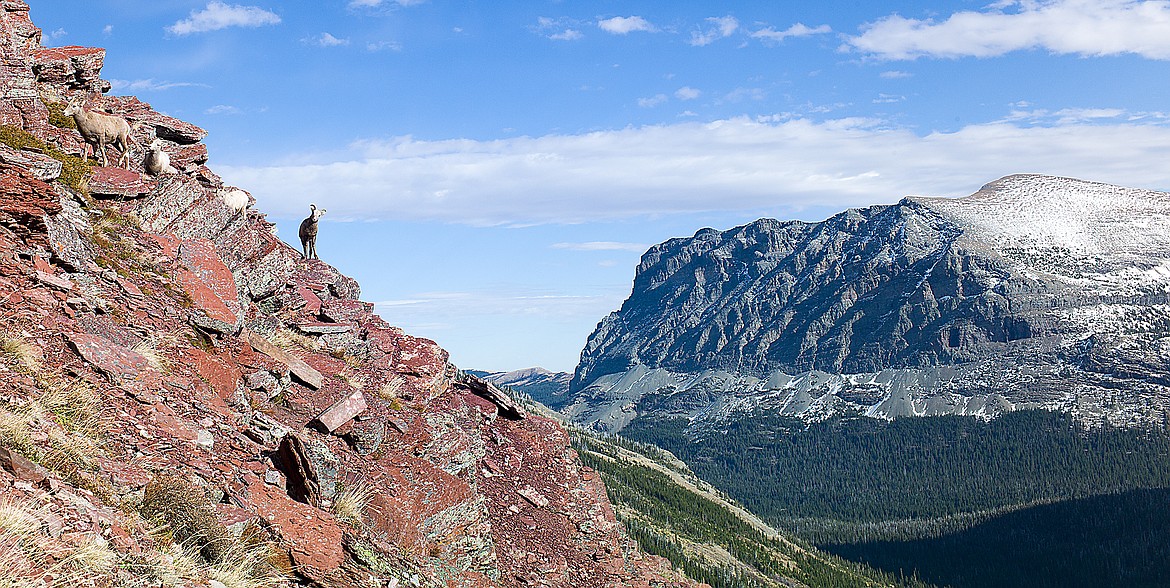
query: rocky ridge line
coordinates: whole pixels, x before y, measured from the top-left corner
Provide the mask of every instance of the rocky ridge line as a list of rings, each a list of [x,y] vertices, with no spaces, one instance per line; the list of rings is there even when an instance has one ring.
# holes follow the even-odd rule
[[[275,547],[269,559],[298,585],[330,587],[387,586],[690,586],[661,559],[642,554],[618,527],[598,476],[579,464],[562,427],[547,418],[502,419],[497,404],[454,386],[457,373],[440,346],[386,324],[360,296],[358,284],[321,261],[307,261],[278,239],[251,197],[224,183],[209,167],[203,129],[156,112],[137,98],[102,95],[111,86],[99,76],[105,51],[86,47],[44,48],[25,2],[6,0],[0,6],[0,122],[9,138],[0,150],[0,399],[0,495],[30,523],[24,543],[10,543],[9,528],[0,534],[7,570],[41,579],[75,560],[56,557],[100,546],[118,565],[85,568],[108,586],[135,586],[154,581],[131,563],[174,561],[146,512],[168,519],[176,540],[193,537],[215,555],[220,541],[255,541]],[[134,153],[159,138],[178,172],[153,178],[133,170],[80,166],[81,137],[52,117],[65,100],[78,95],[92,96],[92,106],[124,116],[132,124]],[[357,488],[368,502],[348,519],[334,506]],[[39,544],[48,560],[6,548]],[[77,184],[68,175],[77,168],[87,172]],[[182,509],[158,501],[188,500]]]

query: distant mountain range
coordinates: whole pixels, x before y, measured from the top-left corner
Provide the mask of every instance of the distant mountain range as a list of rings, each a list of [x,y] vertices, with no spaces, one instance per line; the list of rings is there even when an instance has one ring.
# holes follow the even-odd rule
[[[468,372],[498,385],[508,386],[519,390],[527,394],[534,400],[555,410],[562,408],[568,399],[567,393],[572,375],[564,372],[554,372],[538,367],[532,367],[524,369],[506,372],[492,372],[477,370],[468,370]]]
[[[1049,176],[1015,175],[992,182],[971,196],[955,199],[908,197],[896,204],[848,210],[818,223],[764,219],[722,232],[708,229],[652,247],[641,259],[629,299],[600,323],[588,341],[567,392],[547,392],[551,404],[573,420],[606,431],[619,431],[638,414],[689,417],[695,427],[718,426],[758,410],[815,421],[846,413],[886,418],[907,415],[961,414],[987,418],[1019,408],[1046,408],[1072,413],[1084,421],[1128,425],[1166,421],[1170,398],[1170,194]]]

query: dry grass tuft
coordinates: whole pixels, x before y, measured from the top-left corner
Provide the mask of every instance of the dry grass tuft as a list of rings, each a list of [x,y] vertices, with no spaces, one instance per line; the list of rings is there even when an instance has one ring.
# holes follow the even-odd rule
[[[0,351],[26,370],[33,371],[39,370],[41,366],[41,356],[40,349],[23,338],[19,337],[5,337],[0,338]]]
[[[296,332],[286,328],[281,328],[276,331],[270,339],[272,343],[283,349],[288,349],[295,346],[311,351],[319,351],[320,347],[319,341],[313,338]]]
[[[337,377],[348,384],[356,390],[360,390],[364,389],[366,382],[363,377],[346,369],[338,373]]]
[[[146,338],[133,345],[131,349],[141,355],[155,371],[165,374],[170,372],[171,364],[164,354],[159,350],[163,343],[169,343],[173,346],[173,342],[157,337]]]
[[[336,494],[332,506],[332,510],[338,520],[357,526],[362,525],[362,518],[369,503],[375,493],[373,487],[365,482],[358,482],[344,488]]]
[[[405,382],[405,377],[396,374],[389,379],[378,391],[378,396],[386,400],[394,400],[399,398],[399,394]]]
[[[69,379],[55,374],[39,373],[35,379],[42,395],[36,400],[36,404],[52,415],[53,418],[66,432],[97,436],[105,429],[102,422],[98,392],[92,384],[79,378]]]

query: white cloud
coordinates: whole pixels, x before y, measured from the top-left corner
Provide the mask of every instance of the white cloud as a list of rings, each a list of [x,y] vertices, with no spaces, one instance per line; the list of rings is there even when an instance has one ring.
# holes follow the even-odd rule
[[[109,24],[107,24],[102,30],[103,35],[108,36],[112,34],[114,29],[113,25]]]
[[[763,100],[766,96],[765,90],[758,88],[754,88],[740,87],[724,95],[719,103],[735,103],[742,102],[746,100]]]
[[[624,251],[638,253],[646,252],[650,245],[639,243],[630,243],[603,241],[594,241],[596,242],[572,243],[555,243],[550,247],[557,249],[592,252],[599,251]]]
[[[281,20],[277,14],[256,6],[229,5],[217,0],[213,0],[207,4],[205,9],[191,12],[189,18],[181,20],[166,28],[167,32],[180,36],[196,33],[213,31],[231,27],[244,27],[253,28],[262,26],[279,24]]]
[[[967,126],[954,132],[920,135],[871,120],[849,119],[820,122],[799,118],[771,122],[739,118],[706,123],[690,122],[571,135],[553,135],[490,141],[467,140],[421,141],[409,137],[355,143],[349,159],[330,163],[216,168],[232,184],[248,188],[274,215],[297,218],[304,198],[329,202],[330,215],[337,219],[435,220],[476,225],[566,223],[705,211],[769,211],[780,214],[807,207],[845,207],[893,201],[906,194],[956,196],[971,193],[984,183],[1008,174],[1025,172],[1061,175],[1146,188],[1170,188],[1170,167],[1164,166],[1164,154],[1170,151],[1170,127],[1105,119],[1095,124],[1059,124],[1048,126],[999,122]]]
[[[711,23],[704,31],[693,31],[690,44],[694,46],[704,46],[723,38],[729,37],[738,29],[739,25],[738,20],[732,16],[726,16],[722,17],[711,17],[706,19],[706,22]]]
[[[183,87],[209,87],[205,84],[200,83],[184,82],[156,81],[152,78],[148,79],[129,80],[113,79],[109,80],[112,89],[121,92],[138,92],[161,91]]]
[[[449,325],[433,322],[436,317],[454,317],[516,315],[551,318],[577,317],[583,315],[602,316],[615,306],[614,298],[620,303],[620,298],[612,295],[579,295],[534,289],[512,290],[425,292],[407,298],[374,302],[376,310],[382,317],[393,317],[396,326],[409,330],[417,329],[419,321],[425,321],[426,330],[436,330]]]
[[[584,36],[580,31],[573,29],[567,29],[561,32],[549,35],[548,38],[552,40],[556,40],[575,41],[583,38]]]
[[[681,100],[691,100],[696,99],[701,96],[702,92],[699,90],[685,85],[674,92],[675,97]]]
[[[750,37],[776,43],[781,42],[788,38],[804,37],[819,34],[824,34],[832,32],[832,28],[827,25],[820,25],[816,27],[809,27],[801,23],[797,23],[782,31],[776,31],[774,28],[770,27],[753,32]]]
[[[892,70],[888,70],[880,73],[879,76],[884,79],[903,79],[912,77],[913,74],[904,71]]]
[[[403,48],[400,43],[392,41],[379,41],[375,42],[371,42],[367,43],[366,48],[368,51],[373,52],[388,50],[395,51],[399,51]]]
[[[637,102],[640,107],[646,108],[650,108],[658,106],[667,102],[670,99],[664,94],[658,94],[654,96],[646,98],[639,98]]]
[[[383,4],[395,4],[406,7],[419,5],[424,3],[428,0],[352,0],[348,5],[352,8],[371,8],[380,6]]]
[[[613,34],[620,34],[624,35],[633,32],[641,31],[648,32],[654,32],[657,30],[654,26],[641,16],[632,16],[628,17],[615,17],[608,19],[598,21],[598,25],[601,29]]]
[[[871,101],[875,104],[884,104],[895,103],[900,102],[905,100],[905,96],[886,94],[882,93],[876,98]]]
[[[1052,53],[1091,56],[1135,54],[1151,59],[1170,60],[1170,3],[1162,0],[1007,0],[990,5],[984,11],[965,11],[954,13],[941,22],[930,19],[911,19],[895,14],[863,26],[861,35],[848,38],[843,49],[851,49],[883,59],[902,60],[923,57],[947,58],[999,56],[1017,50],[1042,49]]]
[[[47,38],[53,41],[56,41],[67,36],[68,32],[63,28],[58,28],[46,34]]]
[[[350,39],[338,38],[327,32],[323,32],[319,36],[302,39],[303,43],[314,45],[321,47],[330,47],[345,46],[350,44]]]
[[[213,106],[205,110],[205,114],[214,115],[233,115],[242,114],[242,111],[238,108],[234,106],[221,104]]]

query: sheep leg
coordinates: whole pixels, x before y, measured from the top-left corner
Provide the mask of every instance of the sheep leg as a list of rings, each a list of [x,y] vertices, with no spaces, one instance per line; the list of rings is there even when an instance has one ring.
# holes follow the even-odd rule
[[[108,160],[106,152],[104,143],[100,142],[98,144],[98,151],[100,151],[101,159],[103,167],[108,167]]]

